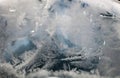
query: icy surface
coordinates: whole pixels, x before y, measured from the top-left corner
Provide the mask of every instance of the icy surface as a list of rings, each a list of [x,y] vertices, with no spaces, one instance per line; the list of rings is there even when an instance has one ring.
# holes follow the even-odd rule
[[[57,71],[58,70],[71,70],[76,68],[77,71],[86,71],[91,73],[91,70],[98,70],[99,74],[101,75],[114,76],[119,75],[120,71],[119,57],[120,53],[120,29],[119,31],[120,25],[120,4],[115,0],[59,0],[0,0],[0,59],[0,63],[10,63],[14,68],[16,70],[20,72],[24,72],[28,74],[28,72],[32,72],[37,69],[40,68],[44,69]]]

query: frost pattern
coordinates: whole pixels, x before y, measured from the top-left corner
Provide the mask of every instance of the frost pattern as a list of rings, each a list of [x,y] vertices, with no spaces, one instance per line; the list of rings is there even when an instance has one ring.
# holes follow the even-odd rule
[[[118,65],[119,59],[120,52],[119,54],[120,42],[119,19],[120,11],[119,9],[120,5],[112,0],[91,0],[93,1],[87,0],[19,0],[21,1],[15,0],[10,1],[8,0],[0,0],[0,59],[0,64],[9,63],[13,68],[11,69],[16,71],[14,72],[24,73],[24,75],[29,76],[34,75],[34,71],[39,71],[35,73],[37,74],[42,69],[50,71],[67,70],[65,71],[75,70],[79,72],[85,71],[96,75],[98,69],[99,74],[103,76],[105,75],[110,76],[114,76],[119,75],[119,63]],[[49,76],[48,74],[45,78]],[[47,72],[47,71],[43,71],[43,72]]]

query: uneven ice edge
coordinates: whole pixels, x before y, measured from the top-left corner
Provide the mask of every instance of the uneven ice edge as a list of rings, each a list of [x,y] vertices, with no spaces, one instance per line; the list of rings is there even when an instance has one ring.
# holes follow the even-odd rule
[[[22,0],[18,2],[17,0],[9,1],[6,0],[3,4],[0,2],[1,6],[0,11],[1,9],[0,16],[0,33],[1,31],[0,37],[1,35],[0,44],[0,51],[4,51],[0,54],[2,54],[1,58],[2,58],[1,62],[6,62],[12,64],[16,69],[21,70],[25,70],[26,73],[29,73],[35,69],[39,68],[51,70],[65,70],[63,69],[70,70],[76,68],[77,70],[81,70],[85,71],[90,72],[97,69],[100,73],[100,75],[105,75],[103,74],[112,75],[119,75],[116,73],[112,73],[115,72],[120,72],[118,69],[120,64],[117,64],[120,58],[119,57],[116,61],[115,56],[119,55],[120,42],[119,21],[120,9],[119,11],[120,4],[116,3],[111,0],[91,0],[93,1],[87,0],[34,0]],[[107,74],[107,73],[110,67],[112,64],[114,69],[109,71],[113,74]],[[105,68],[107,62],[110,64],[109,66]],[[26,58],[27,54],[29,54],[28,58]],[[8,4],[10,6],[5,6]],[[111,56],[112,53],[114,56]],[[4,39],[6,39],[5,43]],[[117,54],[114,53],[119,53]]]

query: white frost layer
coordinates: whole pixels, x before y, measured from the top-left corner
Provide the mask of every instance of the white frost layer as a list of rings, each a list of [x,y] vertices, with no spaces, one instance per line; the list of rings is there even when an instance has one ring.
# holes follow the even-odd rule
[[[114,52],[113,48],[114,49],[119,51],[120,45],[119,46],[120,40],[119,42],[120,36],[120,25],[119,27],[120,21],[119,22],[120,16],[120,4],[117,3],[111,0],[79,0],[73,1],[73,3],[68,2],[67,0],[63,0],[63,2],[60,0],[43,0],[42,4],[39,1],[35,0],[0,0],[0,9],[4,12],[0,12],[0,15],[5,17],[8,21],[8,26],[7,31],[10,36],[9,35],[8,43],[9,43],[13,40],[26,36],[30,37],[34,37],[37,46],[39,46],[38,42],[42,43],[46,40],[50,40],[49,39],[46,34],[48,33],[51,37],[54,33],[61,34],[61,31],[63,36],[68,39],[76,45],[85,49],[86,53],[86,55],[95,55],[92,53],[102,46],[104,52],[109,54],[109,52]],[[108,12],[113,15],[112,17],[102,16],[99,14],[105,14]],[[80,6],[80,2],[86,3],[88,4],[85,9]],[[53,13],[49,12],[48,10],[52,5],[53,7]],[[59,2],[60,3],[70,8],[63,7],[59,6]]]

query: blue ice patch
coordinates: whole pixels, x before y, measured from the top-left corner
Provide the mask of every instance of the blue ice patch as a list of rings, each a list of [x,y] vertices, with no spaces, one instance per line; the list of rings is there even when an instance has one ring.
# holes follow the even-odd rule
[[[82,2],[81,3],[81,7],[83,8],[87,8],[89,6],[88,3]]]
[[[70,8],[70,4],[72,4],[68,2],[64,2],[67,0],[58,0],[60,1],[56,1],[48,10],[52,13],[56,12],[60,14],[62,13],[63,14],[65,10]]]
[[[8,60],[10,62],[13,55],[15,58],[20,58],[18,57],[27,51],[33,50],[38,48],[36,46],[29,38],[24,37],[26,38],[22,38],[12,41],[8,47],[7,46],[7,50],[4,54],[4,56],[7,62]]]

